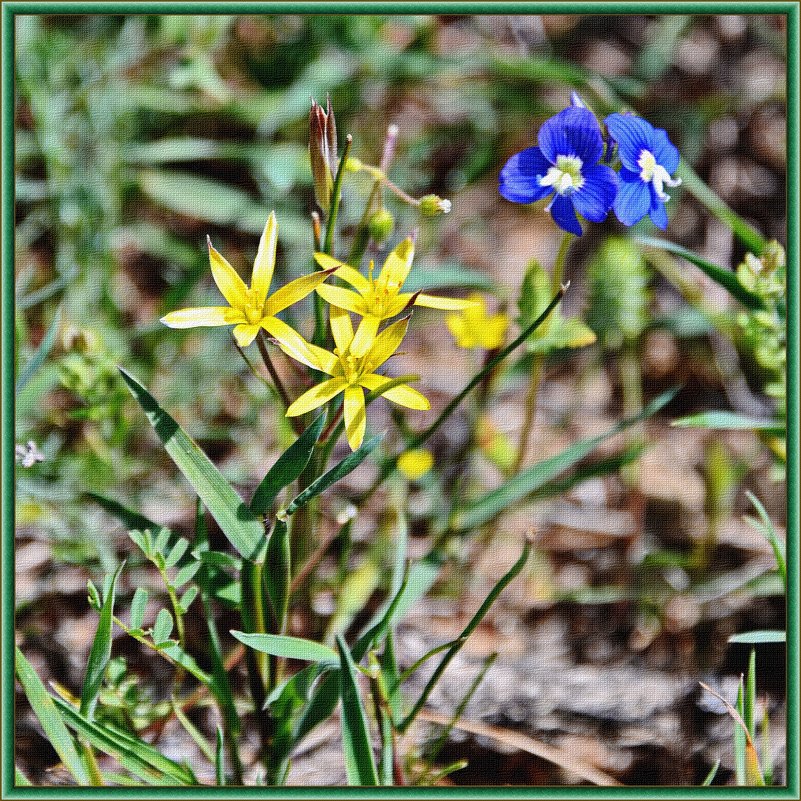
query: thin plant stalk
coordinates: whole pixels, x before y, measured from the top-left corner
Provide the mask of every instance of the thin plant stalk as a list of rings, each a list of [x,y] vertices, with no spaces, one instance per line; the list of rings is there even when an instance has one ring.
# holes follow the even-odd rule
[[[545,354],[539,353],[534,356],[528,389],[524,404],[524,416],[520,434],[516,458],[512,470],[513,475],[519,472],[527,454],[528,444],[535,421],[537,397],[545,360]],[[556,293],[562,282],[566,257],[573,235],[565,232],[560,245],[553,268],[551,287],[552,294]],[[546,320],[543,324],[543,331],[546,332],[549,324]]]

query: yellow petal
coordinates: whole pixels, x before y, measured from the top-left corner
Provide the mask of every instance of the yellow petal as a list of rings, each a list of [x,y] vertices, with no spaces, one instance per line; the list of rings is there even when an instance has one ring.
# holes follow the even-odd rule
[[[477,306],[476,302],[468,299],[461,299],[441,297],[421,293],[417,297],[414,305],[424,307],[451,311],[472,309],[473,307]]]
[[[399,405],[416,410],[430,410],[430,404],[427,398],[418,391],[411,387],[405,385],[401,385],[388,390],[381,396]]]
[[[365,313],[365,305],[361,296],[350,290],[340,287],[336,287],[328,284],[324,284],[316,288],[317,293],[327,302],[332,305],[360,315]]]
[[[392,324],[386,328],[377,336],[366,357],[365,371],[372,371],[384,362],[396,351],[405,335],[410,318],[406,317]]]
[[[379,318],[372,315],[366,315],[360,322],[350,346],[350,351],[353,356],[359,358],[366,354],[375,340],[380,322]]]
[[[266,300],[272,279],[275,265],[278,228],[275,213],[271,212],[266,223],[259,245],[254,264],[251,282],[251,289],[255,290],[262,303]]]
[[[465,348],[472,348],[476,346],[477,342],[466,322],[465,317],[459,314],[451,314],[446,316],[446,325],[453,336],[458,347]]]
[[[268,317],[261,320],[261,325],[270,335],[276,339],[281,350],[291,357],[314,369],[323,371],[330,375],[339,363],[337,357],[325,350],[309,343],[298,333],[286,323],[275,317]]]
[[[160,319],[162,323],[172,328],[187,328],[205,326],[219,326],[237,323],[246,321],[244,315],[236,309],[221,307],[207,307],[187,308],[174,311],[167,314]]]
[[[351,320],[348,312],[336,306],[330,307],[330,325],[336,347],[340,355],[349,350],[354,336]]]
[[[222,255],[213,247],[209,238],[207,238],[212,275],[220,291],[231,307],[244,310],[248,302],[248,288],[234,269]]]
[[[257,324],[244,323],[236,326],[233,331],[233,334],[238,346],[242,348],[246,347],[251,344],[260,330],[260,326]]]
[[[408,478],[412,480],[416,480],[420,478],[431,469],[434,463],[433,455],[426,449],[421,448],[405,451],[399,456],[397,463],[398,470]]]
[[[313,387],[307,391],[287,408],[286,416],[291,417],[302,415],[321,406],[341,392],[347,387],[347,382],[342,378],[333,378]]]
[[[272,294],[267,300],[265,306],[265,316],[273,316],[279,312],[310,294],[316,288],[330,275],[330,271],[323,271],[300,277],[291,281]]]
[[[350,386],[345,390],[344,399],[344,411],[345,429],[348,442],[352,450],[357,450],[362,443],[366,427],[366,414],[363,389],[357,386]]]
[[[383,265],[378,281],[386,286],[399,289],[405,281],[411,268],[414,255],[414,244],[410,237],[400,243],[388,256]]]
[[[314,254],[315,259],[320,266],[325,269],[337,268],[337,277],[341,278],[354,287],[359,293],[364,294],[369,293],[371,286],[369,280],[353,267],[326,254],[318,252]]]

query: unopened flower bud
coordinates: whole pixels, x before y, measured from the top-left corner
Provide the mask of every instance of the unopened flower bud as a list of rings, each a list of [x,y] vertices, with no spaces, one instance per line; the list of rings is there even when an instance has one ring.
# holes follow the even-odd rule
[[[368,225],[369,234],[374,241],[379,244],[383,244],[391,235],[394,229],[394,218],[390,212],[382,208],[372,214],[369,220]]]
[[[334,175],[337,169],[337,140],[335,119],[330,103],[330,98],[327,98],[326,111],[313,99],[309,119],[309,151],[315,195],[318,205],[326,214],[330,207],[334,181]]]
[[[420,199],[420,203],[419,207],[420,211],[423,216],[436,216],[440,214],[448,214],[451,210],[451,202],[446,199],[441,199],[438,195],[427,195]]]

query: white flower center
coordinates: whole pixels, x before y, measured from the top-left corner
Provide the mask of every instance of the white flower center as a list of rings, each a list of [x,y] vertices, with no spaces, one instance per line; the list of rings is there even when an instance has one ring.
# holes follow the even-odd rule
[[[657,196],[661,202],[667,202],[671,197],[664,192],[664,186],[675,187],[681,184],[681,178],[673,179],[664,167],[658,164],[654,155],[650,151],[643,149],[640,154],[637,163],[641,169],[640,176],[641,180],[646,183],[652,183]]]
[[[584,183],[584,178],[580,172],[584,162],[577,156],[557,156],[556,166],[551,166],[545,176],[539,179],[540,186],[552,186],[559,195],[569,194],[581,188]]]

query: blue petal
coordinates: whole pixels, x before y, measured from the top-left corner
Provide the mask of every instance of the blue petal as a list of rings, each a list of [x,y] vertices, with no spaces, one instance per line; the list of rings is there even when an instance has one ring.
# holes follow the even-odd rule
[[[603,164],[585,168],[582,172],[585,182],[581,188],[570,196],[576,211],[585,218],[593,222],[603,222],[613,204],[618,189],[618,178],[616,173],[610,168]]]
[[[530,203],[541,199],[547,196],[553,191],[553,187],[540,187],[538,178],[545,175],[551,165],[545,158],[538,147],[530,147],[516,154],[509,159],[502,169],[499,176],[499,193],[508,200],[519,203]]]
[[[653,151],[652,139],[655,132],[653,127],[645,120],[630,114],[622,114],[616,113],[610,115],[605,119],[605,123],[612,137],[618,144],[618,153],[623,166],[630,170],[639,173],[640,169],[637,162],[643,149]]]
[[[550,209],[553,218],[557,225],[566,231],[574,234],[578,236],[582,235],[582,229],[577,219],[572,202],[568,198],[568,196],[556,195]]]
[[[538,143],[544,156],[554,165],[558,156],[573,155],[578,156],[585,165],[595,165],[599,160],[603,152],[603,143],[599,124],[596,118],[588,109],[579,107],[568,107],[544,123],[538,135]]]
[[[637,178],[636,180],[622,180],[614,204],[614,211],[620,222],[627,226],[634,225],[647,214],[651,205],[651,195],[648,185]]]
[[[657,198],[652,197],[651,208],[650,206],[649,215],[653,223],[662,230],[666,229],[668,222],[668,218],[665,206],[666,205]]]
[[[658,164],[663,167],[672,175],[679,165],[680,157],[678,149],[671,143],[665,130],[661,129],[655,129],[652,145],[653,145],[653,154]]]

